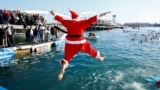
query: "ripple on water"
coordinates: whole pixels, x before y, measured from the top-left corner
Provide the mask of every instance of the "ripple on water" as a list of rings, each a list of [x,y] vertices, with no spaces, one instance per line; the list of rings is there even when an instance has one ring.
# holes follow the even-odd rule
[[[90,41],[90,42],[94,48],[105,54],[106,58],[105,58],[104,62],[100,62],[96,59],[85,53],[79,53],[72,59],[68,68],[67,69],[62,81],[57,81],[57,75],[60,69],[59,61],[63,58],[64,54],[63,49],[59,48],[53,48],[52,51],[38,56],[32,56],[27,57],[17,60],[17,65],[5,68],[0,69],[1,73],[0,74],[0,81],[1,85],[5,86],[11,90],[32,90],[33,88],[36,90],[156,90],[157,88],[154,84],[144,81],[144,78],[151,76],[155,76],[159,75],[160,71],[160,54],[159,50],[160,46],[160,42],[149,41],[143,43],[139,43],[139,39],[140,40],[144,38],[140,35],[143,33],[148,35],[148,31],[138,30],[131,31],[131,33],[123,33],[123,31],[119,29],[109,31],[102,31],[94,32],[101,38],[96,41]],[[130,40],[134,37],[135,33],[138,33],[135,41]]]
[[[160,67],[156,67],[144,65],[131,64],[127,64],[125,65],[108,65],[91,68],[87,69],[83,72],[77,72],[70,77],[67,78],[65,83],[64,87],[69,90],[69,89],[73,89],[86,90],[87,87],[87,89],[96,90],[114,90],[118,88],[120,90],[146,90],[148,87],[148,85],[145,85],[146,82],[145,82],[143,77],[147,77],[154,74],[157,75],[160,71],[158,72],[153,71],[158,68]],[[74,87],[70,87],[71,83],[72,84],[76,85]],[[151,72],[152,71],[154,72]]]

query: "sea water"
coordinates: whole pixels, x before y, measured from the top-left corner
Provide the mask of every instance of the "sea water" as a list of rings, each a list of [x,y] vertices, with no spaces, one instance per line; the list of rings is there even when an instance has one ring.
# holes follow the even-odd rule
[[[146,78],[152,76],[160,76],[160,40],[148,40],[143,42],[139,42],[144,39],[143,33],[145,35],[151,34],[148,37],[152,34],[153,35],[160,31],[159,28],[141,28],[139,29],[124,29],[130,32],[125,32],[121,29],[114,29],[109,31],[105,30],[101,31],[95,31],[94,33],[99,36],[99,40],[90,40],[91,45],[105,55],[105,60],[102,62],[100,62],[96,59],[85,53],[80,52],[72,59],[68,67],[62,80],[58,82],[57,76],[61,68],[59,62],[59,60],[63,58],[64,53],[62,48],[52,48],[51,52],[46,53],[36,56],[33,55],[19,59],[16,65],[4,68],[0,68],[0,85],[10,90],[157,90],[160,88],[153,83],[150,83],[144,80]],[[88,35],[89,31],[84,34]]]

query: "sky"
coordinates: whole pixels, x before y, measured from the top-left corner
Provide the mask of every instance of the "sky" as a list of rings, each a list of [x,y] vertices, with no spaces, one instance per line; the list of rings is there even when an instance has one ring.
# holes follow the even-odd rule
[[[69,15],[68,7],[73,10],[77,11],[79,13],[88,12],[92,12],[98,14],[103,13],[101,12],[111,11],[111,13],[102,18],[109,20],[112,20],[112,16],[115,15],[116,15],[116,22],[124,24],[125,23],[141,22],[144,23],[160,23],[160,0],[1,0],[0,7],[2,9],[17,10],[15,9],[22,10],[33,10],[48,11],[53,10],[56,12],[70,16]],[[49,22],[53,20],[53,19],[51,15],[47,15],[48,18],[47,18]]]

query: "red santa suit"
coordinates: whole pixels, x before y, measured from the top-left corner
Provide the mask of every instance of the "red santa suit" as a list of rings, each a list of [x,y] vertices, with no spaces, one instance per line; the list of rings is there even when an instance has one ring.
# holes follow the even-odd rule
[[[90,41],[87,41],[83,35],[83,34],[88,27],[94,22],[97,21],[97,15],[94,16],[87,19],[81,20],[76,19],[78,16],[79,15],[75,12],[71,10],[70,11],[72,19],[66,19],[61,16],[62,15],[55,14],[55,15],[54,19],[58,21],[66,27],[68,33],[65,40],[65,47],[64,52],[65,50],[64,54],[65,52],[64,58],[65,59],[61,60],[61,64],[63,62],[67,64],[67,66],[73,56],[79,52],[80,51],[85,52],[89,54],[93,57],[96,58],[100,56],[100,55],[99,51],[98,51],[93,48],[92,47],[89,42]]]

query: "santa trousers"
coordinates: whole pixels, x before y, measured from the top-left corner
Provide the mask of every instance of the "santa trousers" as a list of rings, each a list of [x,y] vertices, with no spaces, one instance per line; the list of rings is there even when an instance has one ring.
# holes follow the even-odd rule
[[[93,48],[92,47],[88,41],[84,42],[86,43],[80,44],[70,44],[66,43],[65,46],[65,51],[64,60],[68,61],[69,64],[70,61],[74,56],[75,55],[80,51],[85,52],[91,55],[92,57],[97,58],[99,55],[99,51],[97,51]]]

